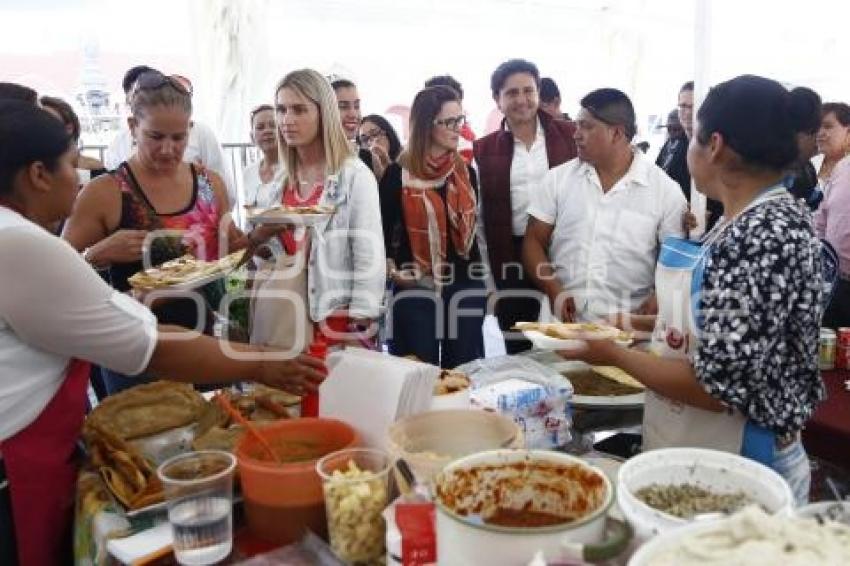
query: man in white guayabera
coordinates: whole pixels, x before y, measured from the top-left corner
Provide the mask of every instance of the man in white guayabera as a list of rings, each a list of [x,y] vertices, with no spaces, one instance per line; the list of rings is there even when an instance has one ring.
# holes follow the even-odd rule
[[[640,152],[632,148],[631,141],[636,132],[635,112],[629,97],[615,89],[605,88],[591,92],[582,99],[575,137],[579,157],[548,171],[540,190],[531,192],[528,224],[523,247],[523,262],[528,273],[549,299],[554,315],[564,321],[590,320],[619,312],[656,313],[654,274],[660,243],[666,235],[683,235],[683,216],[688,206],[679,186]]]

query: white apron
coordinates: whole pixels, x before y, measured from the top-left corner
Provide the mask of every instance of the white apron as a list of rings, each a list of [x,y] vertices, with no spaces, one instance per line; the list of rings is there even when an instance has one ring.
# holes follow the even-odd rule
[[[650,348],[654,354],[670,359],[692,360],[698,345],[698,325],[696,319],[699,306],[705,260],[710,248],[723,234],[733,220],[728,220],[715,227],[702,244],[674,237],[664,238],[656,270],[656,290],[659,310]],[[734,453],[742,453],[745,431],[753,436],[749,443],[757,442],[762,446],[752,449],[765,455],[768,448],[772,456],[773,436],[764,429],[748,422],[745,416],[737,410],[731,409],[725,412],[712,412],[671,400],[647,389],[643,425],[643,450],[671,447],[696,447],[716,449]],[[783,186],[767,188],[739,214],[766,202],[780,198],[787,198],[788,194]]]
[[[270,346],[299,353],[306,350],[313,337],[313,324],[309,316],[307,288],[306,254],[304,249],[300,249],[295,255],[279,254],[276,258],[262,263],[256,271],[250,310],[251,316],[251,344]]]

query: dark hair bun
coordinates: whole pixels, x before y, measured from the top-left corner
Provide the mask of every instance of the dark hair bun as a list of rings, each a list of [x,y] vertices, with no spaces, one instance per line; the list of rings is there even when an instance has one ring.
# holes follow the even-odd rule
[[[779,171],[786,169],[795,161],[798,155],[795,124],[792,114],[802,102],[792,102],[792,95],[779,82],[753,75],[742,75],[713,87],[709,92],[697,115],[699,123],[698,141],[704,145],[712,134],[717,133],[722,135],[726,144],[739,155],[745,165]]]
[[[797,87],[790,91],[790,96],[788,108],[788,112],[793,126],[796,132],[803,133],[814,133],[819,129],[821,120],[821,110],[822,104],[820,96],[814,90],[804,87]]]

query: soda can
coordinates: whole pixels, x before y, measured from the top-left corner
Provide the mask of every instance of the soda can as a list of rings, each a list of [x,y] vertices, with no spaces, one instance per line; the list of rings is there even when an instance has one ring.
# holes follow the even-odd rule
[[[850,347],[846,346],[839,345],[836,347],[835,364],[834,363],[835,369],[850,369]]]
[[[835,332],[827,328],[820,329],[819,344],[819,370],[831,370],[835,368],[837,337]]]
[[[837,344],[840,348],[842,346],[850,348],[850,327],[841,327],[837,329]]]

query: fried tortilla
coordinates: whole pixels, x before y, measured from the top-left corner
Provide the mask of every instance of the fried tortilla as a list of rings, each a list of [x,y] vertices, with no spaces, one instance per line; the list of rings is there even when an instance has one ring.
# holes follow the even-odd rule
[[[614,366],[592,366],[592,371],[597,374],[623,385],[643,390],[646,387],[642,383],[631,376],[631,375],[619,368]]]
[[[537,331],[551,338],[566,340],[609,339],[615,339],[621,334],[620,330],[612,326],[600,324],[583,322],[581,323],[571,323],[555,322],[549,323],[527,322],[519,322],[514,325],[513,329],[523,331]]]
[[[87,419],[85,427],[100,427],[113,432],[125,441],[150,436],[196,422],[204,412],[207,405],[203,397],[188,384],[159,381],[152,383],[140,385],[104,399],[92,412]]]
[[[162,487],[151,464],[132,447],[117,435],[96,424],[87,425],[84,435],[89,449],[90,459],[112,494],[127,508],[136,509],[163,500],[164,495]]]
[[[165,262],[158,266],[139,272],[128,278],[128,283],[133,287],[139,289],[151,289],[166,288],[172,285],[187,283],[212,275],[225,272],[236,267],[244,252],[238,251],[214,261],[206,261],[187,255]]]

